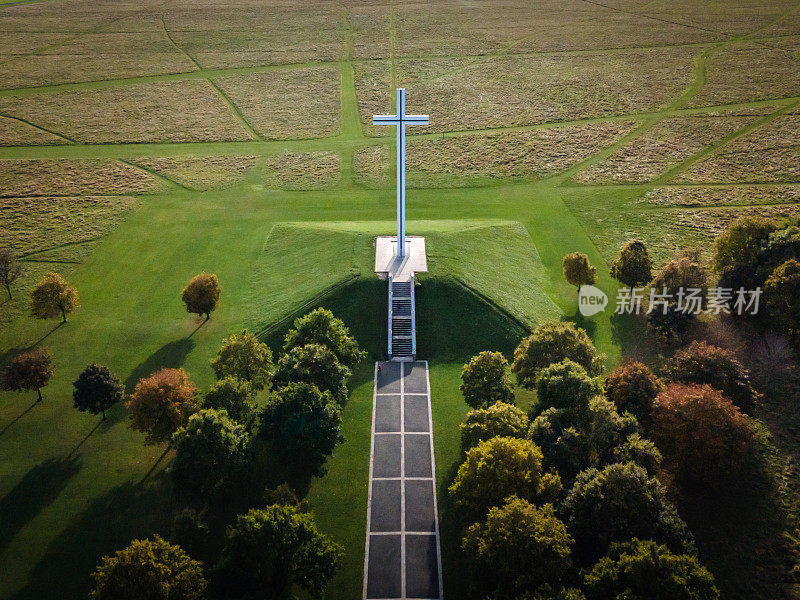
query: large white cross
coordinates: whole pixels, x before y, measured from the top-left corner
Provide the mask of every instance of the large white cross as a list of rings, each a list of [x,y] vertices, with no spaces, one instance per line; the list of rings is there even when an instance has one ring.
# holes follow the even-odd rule
[[[405,244],[405,124],[429,124],[429,115],[405,115],[405,88],[398,88],[396,96],[396,115],[373,115],[373,124],[397,125],[396,135],[397,193],[397,256],[402,259],[406,253]]]

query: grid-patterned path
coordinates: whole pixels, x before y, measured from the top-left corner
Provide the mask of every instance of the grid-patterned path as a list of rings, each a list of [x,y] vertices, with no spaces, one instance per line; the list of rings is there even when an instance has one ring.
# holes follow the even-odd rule
[[[376,364],[373,404],[372,437],[363,598],[368,599],[442,599],[441,562],[436,498],[430,394],[427,361],[411,362],[385,362]],[[382,370],[378,376],[378,364]]]

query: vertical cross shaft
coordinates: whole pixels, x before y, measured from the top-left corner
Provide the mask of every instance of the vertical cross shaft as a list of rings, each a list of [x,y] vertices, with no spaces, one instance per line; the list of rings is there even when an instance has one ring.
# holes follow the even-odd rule
[[[405,223],[406,219],[405,202],[405,124],[429,124],[428,115],[405,115],[405,88],[398,88],[396,98],[396,115],[373,115],[373,124],[379,124],[396,125],[396,148],[397,190],[397,254],[398,258],[404,258],[406,253],[405,242]]]

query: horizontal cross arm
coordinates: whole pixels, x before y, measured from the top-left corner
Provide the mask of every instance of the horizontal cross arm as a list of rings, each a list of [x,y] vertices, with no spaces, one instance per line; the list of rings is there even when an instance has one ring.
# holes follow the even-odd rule
[[[398,123],[400,119],[395,115],[373,115],[373,124],[394,124]]]
[[[418,124],[429,124],[429,115],[403,115],[403,121],[406,122]]]

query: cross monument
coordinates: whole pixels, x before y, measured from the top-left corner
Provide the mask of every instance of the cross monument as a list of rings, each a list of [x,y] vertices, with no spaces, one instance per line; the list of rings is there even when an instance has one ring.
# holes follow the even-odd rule
[[[405,88],[398,88],[396,95],[396,115],[373,115],[373,124],[396,125],[397,205],[397,258],[404,258],[406,254],[405,226],[405,124],[429,124],[429,115],[406,115]]]

